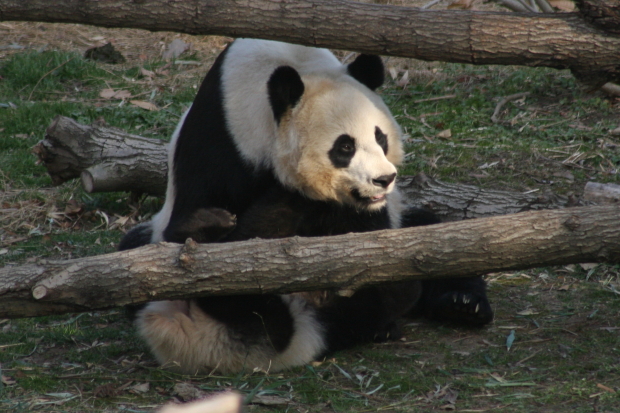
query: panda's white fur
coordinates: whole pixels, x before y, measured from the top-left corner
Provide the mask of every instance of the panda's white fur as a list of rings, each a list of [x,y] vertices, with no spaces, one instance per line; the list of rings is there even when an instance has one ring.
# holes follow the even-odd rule
[[[168,145],[168,176],[166,192],[164,205],[160,211],[154,216],[150,224],[152,228],[151,243],[163,242],[163,232],[168,224],[173,208],[173,201],[176,196],[176,187],[174,183],[173,169],[172,166],[174,163],[174,149],[182,127],[186,117],[191,107],[181,116],[180,120],[175,129]]]
[[[388,109],[378,95],[349,75],[346,66],[327,50],[261,40],[239,39],[230,45],[221,63],[219,79],[227,130],[245,165],[257,171],[270,171],[277,182],[315,201],[328,201],[371,211],[388,209],[390,227],[399,227],[402,204],[393,177],[402,158],[401,131]],[[289,312],[292,323],[286,347],[278,350],[268,340],[248,343],[241,333],[202,310],[194,300],[153,302],[137,313],[136,323],[140,334],[146,341],[160,363],[185,373],[209,372],[215,369],[225,373],[257,369],[274,371],[307,363],[332,348],[326,341],[326,328],[313,307],[300,295],[286,295],[278,297]],[[304,92],[297,104],[276,121],[266,86],[274,71],[280,66],[290,66],[298,72],[303,82]],[[167,240],[164,234],[178,201],[175,154],[190,109],[183,116],[175,131],[170,144],[168,185],[165,204],[151,222],[151,243]],[[335,168],[327,155],[336,138],[343,134],[355,137],[356,154],[346,168]],[[387,154],[377,142],[376,127],[387,136]],[[382,187],[372,180],[380,176],[392,176],[392,181]],[[197,99],[211,99],[200,92]],[[204,134],[210,133],[206,124]]]

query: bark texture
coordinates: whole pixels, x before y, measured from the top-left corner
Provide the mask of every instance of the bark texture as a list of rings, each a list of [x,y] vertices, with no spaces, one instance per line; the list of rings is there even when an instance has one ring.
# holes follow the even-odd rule
[[[167,168],[167,145],[160,140],[132,135],[115,128],[110,128],[99,124],[83,125],[70,118],[58,116],[47,130],[47,135],[34,149],[40,160],[46,167],[55,185],[80,176],[86,192],[127,191],[163,196],[166,190]],[[399,187],[411,205],[427,207],[441,217],[443,221],[451,221],[494,216],[533,210],[556,208],[577,205],[576,199],[548,194],[525,194],[507,191],[483,190],[475,186],[450,184],[437,181],[423,175],[398,177]]]
[[[212,294],[255,294],[269,292],[283,293],[328,288],[354,289],[366,283],[428,278],[471,276],[495,271],[514,270],[543,266],[584,262],[620,263],[620,205],[533,212],[431,226],[328,237],[308,238],[297,237],[271,240],[251,240],[240,243],[202,244],[188,242],[184,245],[163,243],[105,255],[62,261],[43,261],[38,264],[0,268],[0,318],[35,316],[75,311],[87,311],[152,300]]]
[[[620,2],[616,0],[574,0],[584,18],[593,25],[609,33],[618,34],[620,35]]]
[[[540,194],[484,189],[471,185],[446,183],[432,179],[423,174],[419,174],[415,176],[406,176],[398,177],[398,184],[399,188],[406,198],[409,204],[416,206],[423,206],[431,210],[439,216],[443,222],[496,216],[528,211],[570,207],[575,206],[583,202],[575,197],[569,197],[548,193]],[[610,202],[601,202],[605,204]]]
[[[598,7],[599,1],[581,1],[587,20],[580,13],[513,13],[421,10],[416,8],[360,3],[344,0],[319,0],[309,1],[287,0],[190,0],[180,1],[158,0],[137,0],[120,2],[116,0],[0,0],[0,20],[17,20],[92,24],[100,26],[141,28],[154,31],[168,30],[193,34],[215,34],[236,37],[254,37],[322,47],[429,60],[481,64],[503,64],[568,68],[594,86],[601,86],[608,81],[620,82],[620,38],[604,30],[617,30],[609,16],[616,12],[620,0],[604,0],[605,7]]]

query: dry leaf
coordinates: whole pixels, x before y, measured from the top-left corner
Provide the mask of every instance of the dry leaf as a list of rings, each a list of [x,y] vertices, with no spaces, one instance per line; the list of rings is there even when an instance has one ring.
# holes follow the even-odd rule
[[[553,7],[562,11],[571,12],[575,10],[575,4],[573,1],[569,0],[548,0],[548,3]]]
[[[484,164],[479,166],[478,169],[486,169],[491,168],[495,166],[499,163],[499,161],[495,161],[495,162],[488,163],[484,163]]]
[[[142,76],[147,77],[152,79],[153,78],[156,76],[156,73],[152,71],[140,67],[140,72]]]
[[[98,398],[107,398],[114,397],[118,395],[117,387],[115,383],[108,383],[96,387],[93,391],[93,397]]]
[[[389,73],[393,81],[395,81],[396,80],[398,75],[398,71],[393,67],[390,67],[388,70]]]
[[[126,90],[121,90],[115,91],[112,89],[104,89],[100,92],[99,96],[102,98],[107,99],[124,99],[131,98],[132,96],[130,92]]]
[[[266,395],[256,394],[250,403],[254,404],[258,404],[267,406],[288,405],[292,400],[279,396],[273,395]]]
[[[179,56],[189,48],[189,44],[186,43],[182,40],[177,38],[172,41],[168,46],[162,57],[165,60],[174,59]]]
[[[11,377],[6,376],[2,375],[1,378],[1,383],[5,385],[10,386],[16,384],[16,381]]]
[[[75,200],[69,200],[65,208],[64,213],[68,215],[77,214],[83,211],[84,204],[79,203]]]
[[[608,392],[612,393],[616,393],[616,391],[611,388],[600,383],[597,383],[597,387]]]
[[[140,384],[135,385],[130,388],[131,391],[138,393],[145,393],[149,391],[150,385],[147,381],[146,383]]]
[[[150,102],[144,101],[131,100],[130,103],[135,106],[139,107],[146,110],[154,111],[158,111],[159,109],[156,105]]]
[[[186,402],[198,399],[205,397],[208,394],[196,387],[188,383],[177,383],[174,387],[172,393],[177,396],[183,401]]]
[[[560,172],[556,172],[552,174],[552,176],[566,179],[572,182],[575,179],[573,174],[568,171],[562,171]]]
[[[400,80],[397,81],[397,85],[400,87],[404,87],[408,85],[409,81],[409,70],[405,71]]]
[[[436,137],[440,138],[447,139],[452,137],[451,130],[452,129],[447,129],[443,130],[437,134],[436,133]]]
[[[469,9],[471,8],[473,4],[473,0],[458,0],[454,2],[447,6],[447,9]]]
[[[532,309],[525,309],[527,310],[520,311],[515,314],[519,315],[535,315],[540,313]]]

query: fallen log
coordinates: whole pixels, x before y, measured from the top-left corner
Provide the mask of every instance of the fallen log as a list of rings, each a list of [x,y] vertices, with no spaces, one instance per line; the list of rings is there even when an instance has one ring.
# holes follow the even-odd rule
[[[165,30],[193,34],[214,34],[235,37],[255,37],[313,46],[357,51],[375,54],[408,57],[430,61],[444,61],[477,64],[498,64],[538,66],[568,69],[595,88],[620,79],[620,37],[616,36],[619,19],[617,15],[618,0],[579,0],[578,5],[585,13],[547,13],[475,12],[467,10],[426,10],[410,7],[339,0],[256,0],[250,1],[228,0],[192,0],[180,1],[158,0],[120,2],[116,0],[0,0],[0,21],[26,21],[78,23],[102,26],[139,28],[155,31]]]
[[[86,192],[127,191],[161,196],[165,194],[167,167],[167,144],[161,140],[133,135],[116,128],[112,128],[99,124],[83,125],[68,117],[57,116],[47,130],[45,138],[35,146],[34,152],[47,169],[53,183],[57,185],[74,178],[80,178]],[[407,176],[399,177],[398,185],[411,205],[426,206],[446,221],[486,217],[535,210],[575,206],[577,201],[573,198],[546,194],[527,194],[509,191],[487,190],[471,185],[452,184],[440,182],[421,175],[413,177]]]
[[[473,276],[499,271],[528,269],[534,267],[585,262],[620,263],[620,205],[611,205],[531,212],[422,227],[314,238],[256,239],[239,243],[197,244],[190,240],[184,245],[164,243],[104,255],[61,261],[46,261],[20,266],[6,266],[0,270],[0,318],[13,318],[95,310],[152,300],[208,295],[279,293],[331,288],[354,289],[364,284],[413,279]]]
[[[87,192],[131,191],[158,195],[165,193],[167,166],[167,143],[161,140],[132,135],[120,129],[94,123],[89,126],[81,124],[67,117],[57,116],[47,129],[45,139],[41,140],[32,150],[45,166],[55,186],[75,178],[81,178],[83,186]]]

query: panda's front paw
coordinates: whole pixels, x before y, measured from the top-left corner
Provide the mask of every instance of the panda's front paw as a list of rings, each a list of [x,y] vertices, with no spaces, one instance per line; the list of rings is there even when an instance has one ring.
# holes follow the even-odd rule
[[[237,220],[235,215],[224,209],[218,208],[204,208],[196,210],[194,214],[194,218],[201,228],[212,228],[233,229],[236,225]]]
[[[236,216],[226,210],[219,208],[201,208],[196,210],[191,214],[175,228],[174,237],[179,240],[183,240],[190,238],[199,243],[205,243],[216,242],[224,237],[232,231],[236,226]]]
[[[493,320],[493,311],[486,296],[478,293],[466,291],[451,291],[443,294],[437,301],[431,318],[441,321],[446,321],[475,326],[481,326],[487,324]]]

